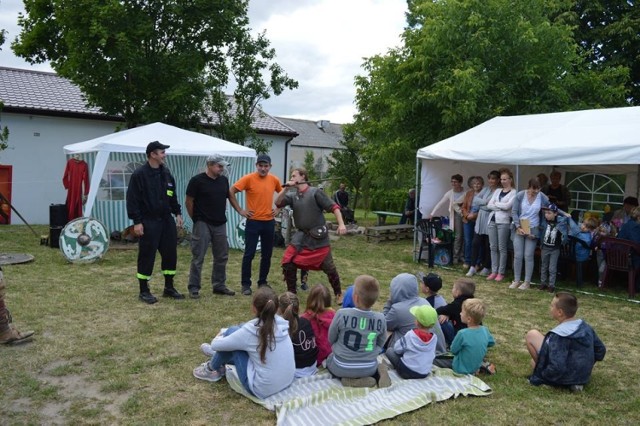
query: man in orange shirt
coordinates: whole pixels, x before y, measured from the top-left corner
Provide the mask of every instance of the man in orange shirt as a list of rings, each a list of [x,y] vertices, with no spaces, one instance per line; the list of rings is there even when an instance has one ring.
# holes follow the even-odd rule
[[[269,156],[263,154],[258,156],[256,164],[256,171],[240,178],[230,189],[231,195],[235,198],[238,192],[246,191],[246,199],[247,209],[241,209],[239,214],[247,219],[245,230],[245,249],[242,262],[241,277],[242,294],[248,296],[252,295],[251,284],[251,269],[259,238],[261,245],[261,257],[258,282],[258,286],[268,285],[267,277],[270,269],[275,230],[274,193],[279,193],[282,189],[281,183],[277,177],[269,174],[271,166],[271,160]]]

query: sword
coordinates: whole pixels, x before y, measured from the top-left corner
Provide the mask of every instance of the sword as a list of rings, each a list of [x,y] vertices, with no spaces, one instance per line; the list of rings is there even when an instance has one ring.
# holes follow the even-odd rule
[[[302,184],[306,184],[310,185],[312,184],[324,182],[326,181],[341,180],[342,178],[338,177],[340,178],[333,178],[319,179],[308,181],[300,182],[296,183],[299,185]],[[281,186],[286,187],[294,186],[295,185],[290,185],[285,183]]]

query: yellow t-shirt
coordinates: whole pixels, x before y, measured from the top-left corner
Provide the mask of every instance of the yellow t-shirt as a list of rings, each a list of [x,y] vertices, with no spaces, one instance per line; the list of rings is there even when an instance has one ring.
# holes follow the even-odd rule
[[[253,172],[242,177],[232,186],[238,191],[246,191],[247,210],[254,212],[251,220],[266,221],[273,219],[273,212],[274,193],[279,193],[282,189],[281,183],[276,176],[269,174],[264,177],[260,176],[257,172]]]

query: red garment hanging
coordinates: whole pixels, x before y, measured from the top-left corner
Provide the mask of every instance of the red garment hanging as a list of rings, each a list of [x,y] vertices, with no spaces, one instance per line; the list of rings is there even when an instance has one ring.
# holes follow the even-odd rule
[[[72,158],[67,161],[63,178],[63,182],[64,188],[68,190],[66,204],[69,221],[83,216],[83,195],[86,197],[89,192],[89,179],[88,166],[85,161],[76,158]]]

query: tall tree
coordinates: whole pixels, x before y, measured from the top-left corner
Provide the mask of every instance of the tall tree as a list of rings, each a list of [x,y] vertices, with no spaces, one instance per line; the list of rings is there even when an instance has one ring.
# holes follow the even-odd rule
[[[83,90],[89,104],[98,106],[108,114],[121,114],[129,127],[154,121],[160,121],[183,126],[194,126],[201,111],[207,87],[205,69],[214,74],[226,72],[226,54],[228,47],[235,42],[239,31],[248,25],[247,10],[248,0],[108,0],[24,0],[26,14],[19,17],[21,33],[12,46],[15,53],[33,63],[48,61],[58,74],[71,80]]]
[[[313,150],[306,150],[303,165],[307,172],[307,179],[310,181],[317,181],[319,177],[315,167],[315,158]]]
[[[627,86],[629,102],[634,105],[640,105],[640,8],[635,0],[576,0],[575,5],[577,24],[575,34],[576,40],[584,50],[590,64],[594,67],[613,66],[621,65],[629,69],[630,77]]]
[[[207,74],[208,95],[205,100],[205,112],[213,114],[209,118],[219,136],[223,139],[244,145],[246,142],[259,152],[267,152],[269,148],[257,135],[252,125],[253,121],[259,119],[262,112],[258,106],[261,101],[270,98],[272,94],[277,96],[287,89],[291,90],[298,87],[298,82],[290,78],[278,64],[274,62],[276,54],[264,32],[253,38],[247,27],[239,27],[233,41],[229,46],[227,54],[228,63],[211,65]],[[229,85],[229,76],[236,89],[230,98],[223,89]],[[269,80],[265,82],[265,74]]]
[[[367,139],[373,174],[379,176],[377,183],[383,186],[390,176],[411,182],[416,149],[463,131],[497,115],[512,115],[625,105],[626,68],[591,69],[580,55],[569,23],[571,2],[563,0],[533,0],[526,2],[503,0],[410,0],[403,46],[365,61],[364,66],[367,75],[356,78],[356,102],[358,109],[355,122],[359,132]]]
[[[343,131],[342,149],[334,150],[330,157],[326,157],[329,165],[327,173],[333,179],[338,179],[347,183],[352,189],[355,195],[353,203],[354,209],[358,204],[358,199],[365,186],[368,173],[368,158],[366,152],[367,143],[363,137],[357,133],[356,127],[352,124],[344,124]]]

